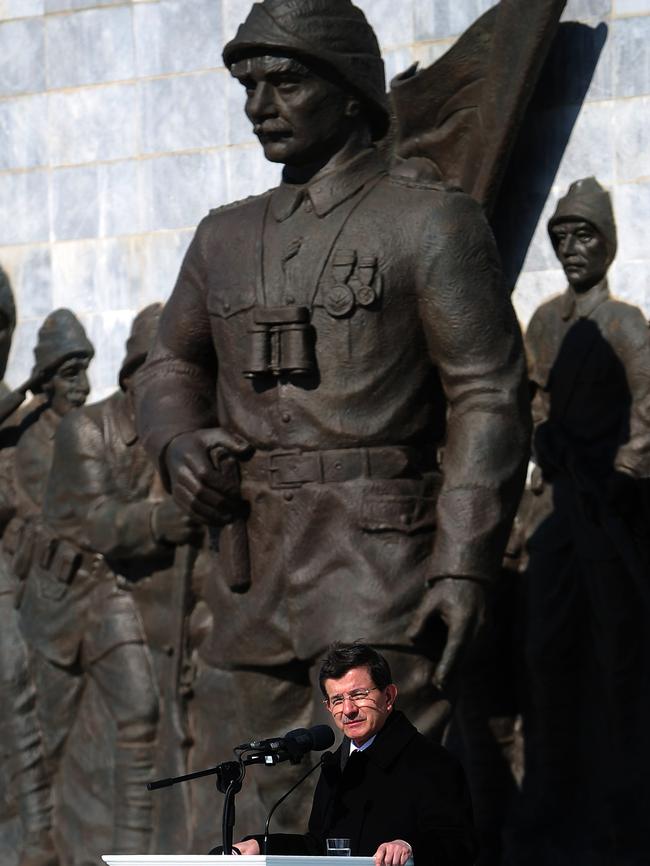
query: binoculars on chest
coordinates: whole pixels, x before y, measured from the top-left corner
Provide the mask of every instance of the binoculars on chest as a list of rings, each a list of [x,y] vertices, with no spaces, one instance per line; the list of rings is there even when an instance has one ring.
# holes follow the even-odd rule
[[[243,373],[246,378],[255,378],[259,376],[300,375],[313,374],[317,369],[315,351],[315,332],[310,320],[310,310],[304,306],[281,306],[277,307],[256,307],[253,312],[253,326],[249,332],[248,361]]]

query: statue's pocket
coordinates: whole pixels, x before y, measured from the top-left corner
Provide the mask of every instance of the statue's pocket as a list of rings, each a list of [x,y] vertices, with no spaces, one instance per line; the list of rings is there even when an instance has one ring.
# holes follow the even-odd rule
[[[80,566],[82,557],[79,551],[64,541],[60,541],[57,545],[52,545],[50,554],[41,562],[36,564],[33,570],[33,576],[37,581],[39,593],[42,598],[53,600],[59,600],[64,597],[73,578]]]
[[[385,496],[369,496],[364,499],[359,514],[359,526],[368,533],[399,533],[405,535],[412,535],[433,530],[436,522],[435,517],[436,497],[428,497],[408,495],[387,495]]]
[[[221,319],[228,319],[237,314],[249,310],[255,305],[256,299],[254,285],[244,288],[231,285],[227,287],[221,286],[209,287],[207,295],[207,307],[208,313]]]

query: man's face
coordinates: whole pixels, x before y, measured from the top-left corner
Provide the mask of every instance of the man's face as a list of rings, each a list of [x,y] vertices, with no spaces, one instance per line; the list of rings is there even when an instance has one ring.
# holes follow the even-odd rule
[[[605,239],[599,231],[589,222],[577,220],[572,220],[555,224],[551,230],[555,251],[569,282],[576,291],[585,291],[600,282],[604,277],[610,264],[609,253]]]
[[[350,104],[359,104],[340,88],[309,69],[295,59],[270,56],[261,56],[237,61],[230,71],[246,89],[245,111],[269,161],[297,167],[304,166],[326,159],[338,151],[349,135],[350,123]]]
[[[392,684],[381,690],[376,687],[366,666],[352,669],[339,679],[326,679],[324,685],[328,698],[328,707],[333,716],[336,726],[359,746],[378,733],[383,727],[394,705],[397,692],[396,686]]]
[[[58,415],[63,416],[71,409],[84,405],[90,389],[86,371],[90,360],[86,357],[73,357],[62,363],[43,386],[43,390],[49,398],[51,407]]]

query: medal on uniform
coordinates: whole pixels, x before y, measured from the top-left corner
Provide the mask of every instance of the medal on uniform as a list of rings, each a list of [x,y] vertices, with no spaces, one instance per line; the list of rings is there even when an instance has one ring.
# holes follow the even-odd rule
[[[355,296],[347,283],[353,271],[356,259],[356,253],[352,250],[338,249],[335,254],[332,269],[334,284],[323,291],[323,304],[328,313],[335,318],[341,318],[347,315],[355,308]]]
[[[377,299],[377,293],[372,285],[375,276],[376,262],[376,258],[372,256],[359,258],[358,279],[358,284],[355,288],[355,294],[357,302],[364,307],[368,307],[375,303]]]

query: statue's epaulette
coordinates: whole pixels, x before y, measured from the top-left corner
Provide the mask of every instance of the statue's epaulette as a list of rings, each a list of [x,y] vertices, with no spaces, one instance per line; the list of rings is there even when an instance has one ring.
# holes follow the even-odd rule
[[[398,173],[394,174],[391,172],[389,175],[390,181],[395,183],[405,188],[423,190],[435,191],[447,193],[456,193],[463,192],[461,188],[455,185],[439,180],[424,180],[402,175]]]
[[[390,180],[402,186],[407,188],[445,192],[463,192],[460,188],[441,179],[434,164],[428,159],[421,157],[413,157],[405,159],[396,157],[391,164],[389,175]]]
[[[236,208],[253,201],[262,199],[271,195],[273,191],[273,188],[259,194],[251,195],[239,200],[227,203],[216,208],[210,208],[209,215],[219,214]]]

